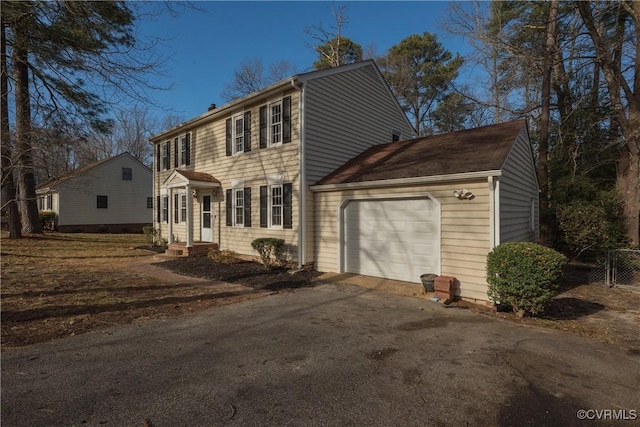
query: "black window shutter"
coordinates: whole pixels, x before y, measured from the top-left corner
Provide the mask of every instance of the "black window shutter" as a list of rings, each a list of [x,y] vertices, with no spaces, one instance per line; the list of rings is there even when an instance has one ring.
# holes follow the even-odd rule
[[[176,169],[179,165],[179,155],[178,157],[179,149],[179,140],[180,139],[176,138],[174,140],[174,166]]]
[[[247,152],[251,151],[251,112],[249,111],[244,113],[244,151]]]
[[[260,186],[260,227],[264,228],[268,227],[268,186]]]
[[[285,97],[282,102],[283,108],[283,143],[291,142],[291,97]]]
[[[157,222],[160,223],[161,221],[161,198],[160,196],[156,196],[156,200],[157,218]]]
[[[251,188],[249,187],[245,187],[244,190],[244,226],[247,227],[251,227]]]
[[[186,137],[186,156],[185,163],[186,165],[190,165],[191,149],[191,141],[190,134],[187,134]]]
[[[233,208],[232,191],[233,190],[230,189],[226,190],[226,195],[225,199],[226,203],[226,225],[228,226],[232,226],[233,224]]]
[[[267,106],[261,106],[259,112],[259,148],[266,148],[267,144]]]
[[[156,147],[156,171],[159,172],[160,172],[161,162],[161,144],[158,144]]]
[[[284,183],[283,186],[283,228],[288,229],[292,229],[292,183]]]
[[[227,119],[226,122],[226,156],[231,156],[232,154],[232,123],[231,119]]]
[[[174,211],[173,209],[174,216],[173,221],[174,223],[178,223],[179,221],[178,215],[179,211],[179,196],[178,194],[174,194]]]

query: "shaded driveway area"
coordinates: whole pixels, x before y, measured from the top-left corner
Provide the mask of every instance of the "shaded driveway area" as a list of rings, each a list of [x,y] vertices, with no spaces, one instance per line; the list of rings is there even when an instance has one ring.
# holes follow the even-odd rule
[[[139,323],[2,352],[2,426],[60,425],[165,426],[185,425],[196,426],[315,426],[532,425],[634,425],[637,421],[612,421],[613,416],[631,418],[640,413],[640,354],[554,331],[516,325],[473,314],[467,310],[447,308],[424,299],[399,296],[346,285],[325,284],[170,319]],[[588,417],[597,417],[596,411],[611,410],[607,420],[580,420],[576,412],[589,409]]]

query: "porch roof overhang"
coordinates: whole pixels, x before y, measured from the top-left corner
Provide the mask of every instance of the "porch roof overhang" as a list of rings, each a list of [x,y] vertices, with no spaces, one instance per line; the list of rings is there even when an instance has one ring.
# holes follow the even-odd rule
[[[221,187],[221,182],[211,175],[206,173],[182,170],[176,170],[163,182],[162,187],[167,188],[181,188],[188,187],[196,189],[203,188],[214,188]]]

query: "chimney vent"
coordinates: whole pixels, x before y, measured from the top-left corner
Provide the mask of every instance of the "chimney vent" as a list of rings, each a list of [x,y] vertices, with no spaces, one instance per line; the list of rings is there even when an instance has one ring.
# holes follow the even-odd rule
[[[208,109],[208,111],[211,111],[215,109],[216,108],[216,104],[214,103],[210,104],[210,105]]]

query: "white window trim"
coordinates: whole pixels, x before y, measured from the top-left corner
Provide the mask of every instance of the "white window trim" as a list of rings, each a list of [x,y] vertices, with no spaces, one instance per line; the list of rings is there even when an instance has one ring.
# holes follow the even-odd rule
[[[168,224],[169,222],[169,210],[171,209],[170,204],[169,197],[167,194],[163,194],[162,196],[161,194],[161,223]],[[165,205],[167,214],[165,218]]]
[[[277,184],[269,185],[268,188],[268,228],[280,230],[283,229],[284,217],[284,191],[282,182]],[[280,189],[280,225],[273,225],[273,189],[278,188]]]
[[[244,228],[244,208],[245,210],[244,201],[244,188],[235,188],[235,186],[232,190],[233,204],[232,202],[233,212],[233,226],[235,227]],[[242,215],[242,221],[238,221],[238,194],[241,194],[242,206],[241,205]]]
[[[267,133],[268,137],[267,146],[279,146],[283,144],[283,127],[284,123],[283,110],[283,102],[282,97],[278,99],[268,103],[267,108],[267,122],[268,131]],[[280,119],[279,123],[280,127],[280,142],[273,142],[274,134],[273,130],[272,115],[272,107],[280,105]]]
[[[187,209],[187,196],[186,192],[181,192],[178,196],[179,204],[180,202],[179,209],[179,223],[186,223]]]
[[[244,153],[246,141],[244,141],[244,111],[242,113],[232,116],[232,154],[234,155]],[[242,150],[237,150],[237,140],[238,136],[242,138]],[[238,135],[236,125],[239,120],[243,123],[241,128],[240,135]]]

